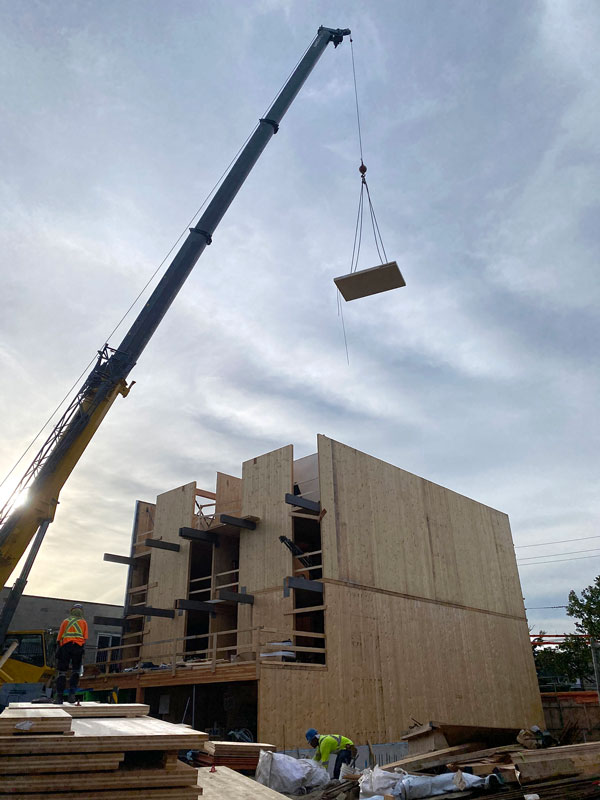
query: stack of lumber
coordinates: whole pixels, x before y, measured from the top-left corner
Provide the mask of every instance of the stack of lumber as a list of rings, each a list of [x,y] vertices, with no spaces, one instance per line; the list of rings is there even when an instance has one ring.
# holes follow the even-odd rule
[[[217,765],[226,766],[234,770],[247,771],[256,771],[261,750],[275,751],[275,745],[264,743],[255,743],[220,741],[205,741],[203,748],[194,758],[194,762],[201,767]]]
[[[449,770],[456,772],[460,770],[482,776],[497,774],[507,785],[516,787],[501,795],[506,800],[513,798],[522,798],[524,793],[538,794],[541,800],[553,800],[557,798],[600,798],[600,742],[584,743],[543,749],[524,749],[518,744],[482,749],[474,743],[445,748],[435,752],[409,756],[385,766],[386,771],[401,770],[411,773],[437,773]],[[464,796],[474,796],[467,791]]]
[[[285,796],[252,780],[225,766],[214,768],[214,772],[208,767],[198,769],[198,785],[202,791],[202,800],[285,800]]]
[[[85,703],[81,705],[45,706],[21,703],[12,705],[0,715],[0,800],[19,798],[23,800],[109,800],[116,797],[120,800],[198,800],[197,770],[177,760],[178,751],[201,747],[208,735],[181,725],[175,725],[146,716],[149,708],[141,704],[121,705]]]

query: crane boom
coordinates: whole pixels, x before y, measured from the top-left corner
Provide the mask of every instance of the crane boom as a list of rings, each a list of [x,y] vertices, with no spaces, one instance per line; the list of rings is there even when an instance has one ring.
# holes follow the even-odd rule
[[[126,379],[207,245],[211,243],[213,233],[272,136],[276,133],[281,120],[329,43],[336,47],[351,30],[320,27],[313,41],[264,117],[258,125],[195,226],[191,230],[164,275],[118,347],[114,350],[106,345],[98,354],[98,360],[79,391],[25,474],[12,498],[28,488],[27,501],[17,506],[10,500],[0,513],[0,587],[4,585],[39,528],[41,536],[35,541],[38,548],[48,523],[54,519],[60,491],[90,441],[119,394],[126,396],[129,390]],[[11,621],[0,618],[0,645]],[[27,577],[22,575],[19,583],[21,594]]]

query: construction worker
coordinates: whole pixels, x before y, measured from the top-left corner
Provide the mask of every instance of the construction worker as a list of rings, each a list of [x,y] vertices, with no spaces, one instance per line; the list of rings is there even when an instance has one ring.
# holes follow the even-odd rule
[[[83,615],[83,606],[79,603],[74,603],[71,608],[69,616],[63,620],[58,633],[57,642],[59,646],[57,652],[57,661],[58,675],[56,683],[56,693],[55,704],[63,704],[67,674],[70,665],[72,671],[70,676],[68,702],[74,703],[76,699],[75,694],[79,680],[79,674],[82,663],[85,643],[88,637],[88,627]]]
[[[313,759],[318,762],[326,769],[328,768],[329,759],[332,754],[336,754],[336,759],[333,774],[333,779],[338,779],[339,777],[342,764],[349,764],[356,758],[357,750],[353,743],[349,738],[334,734],[319,735],[317,729],[311,728],[306,731],[306,738],[311,747],[316,749]]]

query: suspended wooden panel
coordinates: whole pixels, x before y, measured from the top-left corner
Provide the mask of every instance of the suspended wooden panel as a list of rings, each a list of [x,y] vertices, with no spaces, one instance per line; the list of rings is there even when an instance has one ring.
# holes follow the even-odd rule
[[[396,261],[351,273],[334,279],[335,283],[345,300],[349,301],[405,286],[405,282],[396,262]]]

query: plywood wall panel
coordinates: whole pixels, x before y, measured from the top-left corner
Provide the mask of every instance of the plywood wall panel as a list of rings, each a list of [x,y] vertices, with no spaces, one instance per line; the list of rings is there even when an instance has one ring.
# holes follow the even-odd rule
[[[243,491],[242,514],[261,518],[255,530],[242,530],[240,534],[240,584],[245,585],[249,593],[283,584],[283,578],[290,573],[292,562],[291,554],[278,539],[281,534],[292,538],[292,521],[289,514],[291,507],[284,503],[285,494],[292,492],[292,473],[293,447],[289,445],[243,463]]]
[[[196,483],[192,482],[157,496],[153,538],[180,544],[180,552],[153,548],[150,558],[150,566],[148,582],[147,605],[158,608],[173,608],[175,599],[188,597],[189,577],[189,556],[190,542],[179,537],[179,527],[192,527],[194,513]],[[185,612],[181,613],[176,610],[174,619],[151,617],[145,628],[144,642],[148,642],[185,636]],[[164,653],[165,646],[145,645],[142,654],[143,658],[152,658]],[[182,649],[183,644],[179,642],[178,649]]]

